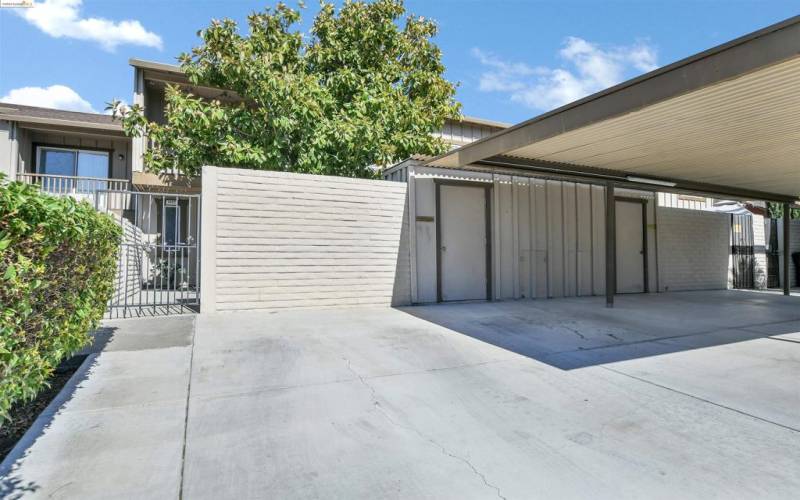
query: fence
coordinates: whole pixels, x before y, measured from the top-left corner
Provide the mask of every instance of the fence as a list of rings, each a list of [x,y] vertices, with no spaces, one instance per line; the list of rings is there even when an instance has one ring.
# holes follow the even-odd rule
[[[57,196],[68,196],[89,201],[93,205],[107,207],[111,209],[124,209],[126,200],[122,193],[126,193],[129,187],[129,181],[124,179],[116,179],[92,177],[55,175],[34,173],[19,173],[17,177],[19,181],[38,186],[44,192]],[[98,197],[106,197],[99,200]]]
[[[122,227],[124,234],[119,256],[115,292],[109,304],[108,317],[134,317],[173,314],[200,310],[200,261],[199,242],[200,220],[200,195],[98,190],[97,209],[111,213]],[[102,204],[114,200],[124,200],[125,209],[120,210],[113,206]]]
[[[410,303],[410,265],[407,232],[406,183],[212,167],[203,167],[202,266],[204,312],[402,304]]]

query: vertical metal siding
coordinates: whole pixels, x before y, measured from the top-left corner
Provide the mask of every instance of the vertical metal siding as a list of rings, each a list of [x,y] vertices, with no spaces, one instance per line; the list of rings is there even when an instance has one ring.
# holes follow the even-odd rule
[[[548,297],[564,297],[564,280],[565,276],[563,236],[564,224],[563,216],[562,183],[558,181],[547,181],[546,185],[547,209],[548,260],[548,280],[549,284]]]
[[[576,202],[576,187],[574,183],[568,182],[562,184],[563,219],[564,257],[564,295],[569,297],[577,294],[577,225]]]
[[[577,210],[576,214],[577,224],[577,295],[584,296],[592,294],[592,218],[591,195],[591,186],[584,184],[576,184],[576,204]]]
[[[433,178],[437,176],[458,181],[492,182],[492,273],[494,298],[499,299],[603,295],[605,291],[605,188],[601,186],[527,176],[515,176],[423,167],[424,177],[416,177],[416,274],[419,303],[436,301],[435,250],[435,222],[431,217],[434,204]],[[655,200],[648,198],[648,236],[649,288],[654,291],[658,289],[657,279],[659,268],[656,256]],[[648,196],[637,192],[630,192],[626,196]]]
[[[547,200],[546,181],[542,179],[530,179],[532,201],[531,206],[532,214],[530,218],[532,224],[531,228],[533,241],[534,256],[533,263],[534,269],[532,273],[533,277],[533,288],[536,298],[544,298],[548,297],[549,284],[547,264],[548,260],[547,207]]]
[[[606,260],[605,241],[606,243],[605,231],[605,204],[606,193],[604,187],[600,186],[591,186],[591,193],[592,217],[592,252],[593,286],[592,290],[594,295],[601,295],[605,293],[606,281],[605,264]]]

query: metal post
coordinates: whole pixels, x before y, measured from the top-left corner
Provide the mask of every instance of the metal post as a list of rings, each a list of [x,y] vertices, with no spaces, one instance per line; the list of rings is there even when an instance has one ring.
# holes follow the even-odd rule
[[[790,204],[786,201],[783,205],[783,294],[787,296],[790,295],[790,288],[791,278],[789,274],[790,250]]]
[[[610,308],[614,307],[614,295],[616,291],[616,244],[615,187],[612,181],[606,184],[606,222],[605,220],[606,238],[606,306]]]

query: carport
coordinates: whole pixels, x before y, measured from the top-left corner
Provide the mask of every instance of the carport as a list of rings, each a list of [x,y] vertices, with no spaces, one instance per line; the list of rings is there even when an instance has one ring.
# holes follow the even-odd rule
[[[723,199],[760,200],[783,204],[785,215],[800,193],[800,128],[796,127],[800,109],[800,15],[687,58],[539,116],[425,162],[427,167],[533,173],[601,186],[605,189],[605,292],[607,306],[613,306],[617,283],[616,216],[615,191],[626,189],[708,195]],[[783,276],[789,277],[789,224],[783,224]],[[790,279],[783,279],[783,294],[789,295]]]

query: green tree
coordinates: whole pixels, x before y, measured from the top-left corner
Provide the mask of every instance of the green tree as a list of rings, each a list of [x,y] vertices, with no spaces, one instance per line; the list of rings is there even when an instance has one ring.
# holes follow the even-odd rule
[[[767,207],[768,217],[774,219],[779,219],[783,218],[783,205],[780,203],[776,203],[768,202]],[[790,208],[790,219],[800,219],[800,209],[796,208]]]
[[[323,2],[308,36],[297,30],[301,12],[282,4],[248,16],[249,33],[241,34],[236,23],[229,19],[213,20],[209,27],[197,33],[203,43],[178,59],[191,84],[234,91],[240,99],[233,103],[199,98],[175,86],[167,86],[164,124],[147,121],[140,106],[125,108],[118,102],[109,103],[129,136],[147,136],[151,144],[143,157],[147,169],[156,173],[174,170],[187,175],[196,175],[203,164],[357,177],[375,176],[371,165],[386,165],[414,154],[438,154],[447,150],[444,141],[430,134],[440,128],[446,119],[460,116],[460,106],[455,100],[455,86],[445,79],[440,50],[432,41],[438,30],[433,20],[406,15],[402,0],[377,0],[373,2],[347,2],[337,11],[332,4]]]

